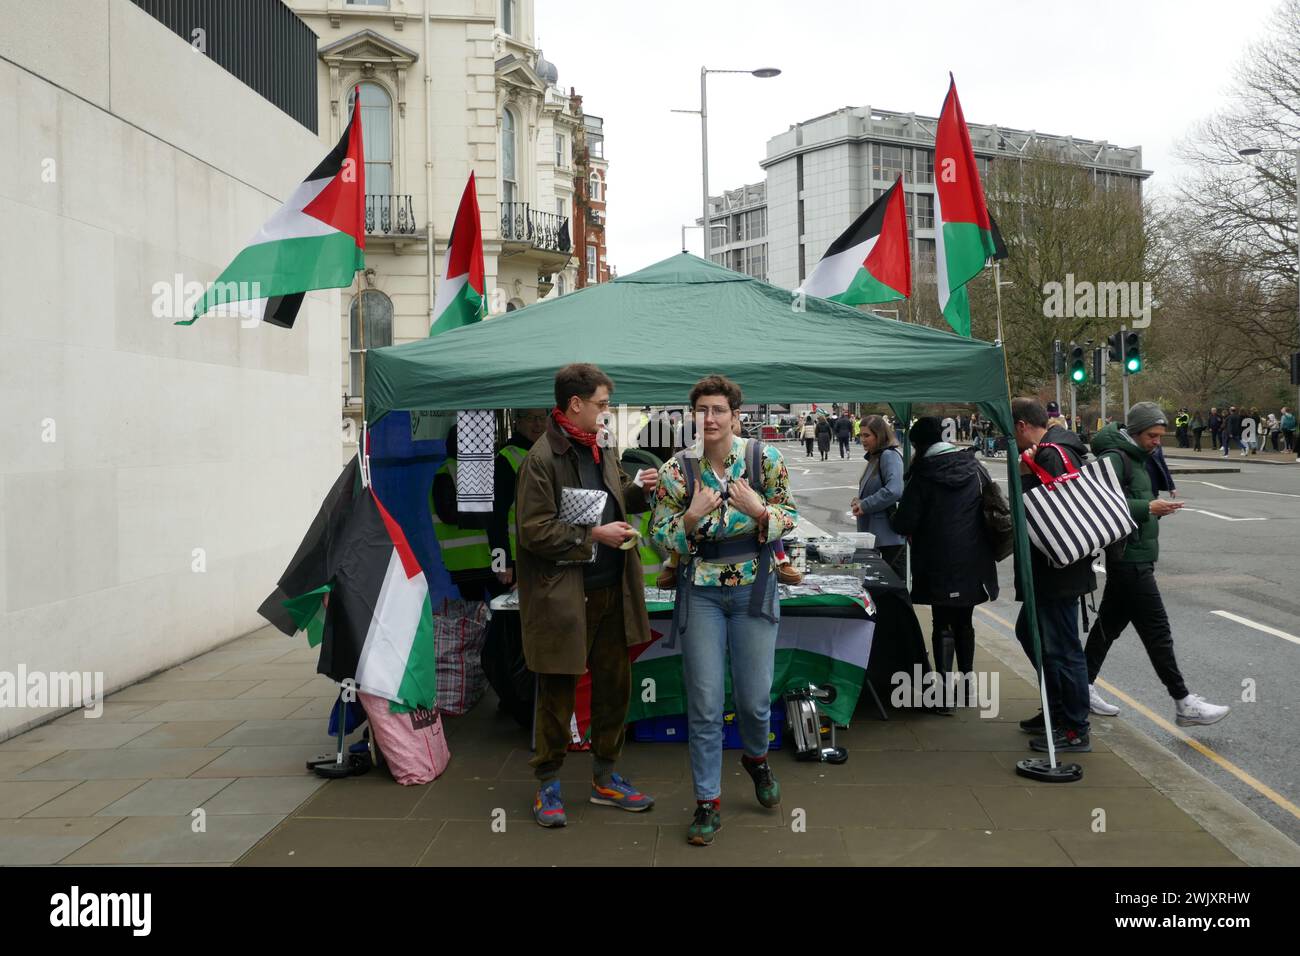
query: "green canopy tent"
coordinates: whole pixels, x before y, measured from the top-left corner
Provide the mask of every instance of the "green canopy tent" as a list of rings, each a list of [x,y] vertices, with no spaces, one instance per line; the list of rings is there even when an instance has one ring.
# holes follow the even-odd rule
[[[787,403],[817,396],[846,395],[859,402],[889,402],[906,423],[915,403],[973,403],[1008,435],[1013,431],[1003,347],[869,314],[835,302],[786,290],[682,252],[634,273],[420,341],[368,351],[365,369],[365,409],[370,423],[392,410],[429,411],[553,406],[553,373],[571,362],[594,362],[615,381],[614,401],[634,405],[682,405],[694,383],[708,374],[723,373],[739,384],[748,403]],[[1008,455],[1008,483],[1016,536],[1015,550],[1041,675],[1041,652],[1032,589],[1029,551],[1015,455]]]

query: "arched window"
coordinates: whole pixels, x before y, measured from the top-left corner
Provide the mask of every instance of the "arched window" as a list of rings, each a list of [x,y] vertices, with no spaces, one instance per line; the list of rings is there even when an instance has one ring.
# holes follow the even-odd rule
[[[518,198],[518,189],[516,167],[516,149],[517,143],[515,119],[511,111],[507,108],[502,115],[501,152],[502,184],[502,198],[505,203],[515,203]]]
[[[364,346],[366,350],[393,345],[393,308],[391,300],[383,293],[377,290],[364,290],[360,297],[354,297],[350,309],[350,338],[349,342],[350,360],[350,382],[349,395],[358,397],[361,393],[361,347],[359,305],[365,314],[365,335]]]
[[[391,98],[383,87],[371,82],[360,84],[362,133],[365,149],[365,184],[366,194],[387,196],[393,194],[393,131]],[[354,93],[349,93],[347,112],[351,116]]]
[[[593,172],[590,177],[589,189],[591,201],[603,201],[604,197],[603,192],[603,184],[599,174]]]

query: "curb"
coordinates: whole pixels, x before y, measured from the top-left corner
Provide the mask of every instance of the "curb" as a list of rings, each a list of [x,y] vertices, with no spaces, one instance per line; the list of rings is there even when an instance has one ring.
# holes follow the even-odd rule
[[[1204,456],[1181,454],[1172,454],[1165,449],[1165,460],[1198,461],[1237,461],[1241,464],[1259,464],[1275,466],[1284,466],[1300,464],[1292,459],[1277,460],[1260,458],[1256,454],[1242,459],[1240,455],[1230,456],[1226,459],[1220,455],[1208,453]],[[1234,471],[1240,471],[1237,467]]]
[[[1217,784],[1204,776],[1140,730],[1121,718],[1108,718],[1106,723],[1093,725],[1115,754],[1163,795],[1167,797],[1245,864],[1252,866],[1300,866],[1300,846]],[[1019,645],[982,620],[977,620],[976,633],[977,643],[1018,676],[1037,688],[1037,674],[1025,658]],[[988,639],[981,631],[989,632],[995,640]],[[1016,654],[1007,653],[1013,646]]]
[[[1171,475],[1225,474],[1240,473],[1241,469],[1236,467],[1187,468],[1186,467],[1180,468],[1175,466],[1168,468]]]

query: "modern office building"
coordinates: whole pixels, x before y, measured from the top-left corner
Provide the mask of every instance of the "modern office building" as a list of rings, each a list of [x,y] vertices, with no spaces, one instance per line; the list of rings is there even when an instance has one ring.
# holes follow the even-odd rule
[[[759,182],[728,191],[719,196],[710,196],[710,259],[733,270],[767,281],[768,276],[767,209],[767,182]],[[701,225],[702,221],[697,219],[696,224]]]
[[[713,249],[731,269],[757,275],[744,265],[758,258],[757,246],[749,241],[750,223],[763,222],[766,278],[775,284],[794,289],[806,278],[831,242],[903,173],[916,283],[932,282],[935,269],[933,148],[937,118],[865,107],[844,108],[794,125],[768,141],[766,155],[760,164],[767,174],[766,182],[724,194],[715,203]],[[1019,161],[1035,150],[1084,167],[1100,187],[1138,192],[1151,172],[1142,167],[1141,147],[1120,147],[1101,141],[972,123],[968,125],[979,171],[986,180],[995,163]],[[742,209],[747,218],[739,227],[734,222]]]

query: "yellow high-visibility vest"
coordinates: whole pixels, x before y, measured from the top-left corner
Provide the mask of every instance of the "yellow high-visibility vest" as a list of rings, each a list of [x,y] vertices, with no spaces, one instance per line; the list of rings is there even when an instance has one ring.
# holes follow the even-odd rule
[[[499,455],[505,459],[511,467],[516,477],[523,461],[527,454],[527,450],[515,445],[508,444],[501,449]],[[516,559],[516,515],[515,502],[512,500],[508,515],[508,531],[510,555],[511,561]]]
[[[441,521],[433,505],[433,493],[431,488],[430,497],[430,510],[435,536],[438,541],[444,566],[454,572],[491,568],[491,553],[486,531],[478,529],[463,529],[458,526]],[[449,474],[455,484],[457,476],[457,461],[449,457],[435,475]]]

